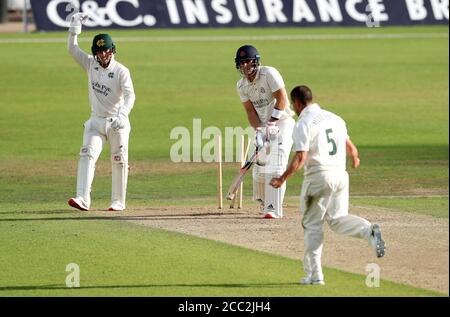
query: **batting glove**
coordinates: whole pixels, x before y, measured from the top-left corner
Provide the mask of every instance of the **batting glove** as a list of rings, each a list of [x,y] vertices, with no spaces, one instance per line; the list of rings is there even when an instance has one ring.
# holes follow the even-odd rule
[[[266,137],[265,132],[263,127],[259,127],[255,129],[255,146],[258,150],[262,149],[265,145],[266,141]]]
[[[279,128],[276,124],[275,122],[268,122],[266,126],[265,127],[265,131],[266,139],[270,142],[275,140],[276,139],[279,132]]]

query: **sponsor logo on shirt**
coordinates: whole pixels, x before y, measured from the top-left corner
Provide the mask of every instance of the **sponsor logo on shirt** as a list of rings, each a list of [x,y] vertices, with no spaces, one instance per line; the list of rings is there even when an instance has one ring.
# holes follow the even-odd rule
[[[259,109],[265,107],[269,105],[269,100],[267,99],[260,99],[258,100],[252,101],[253,104],[255,108]]]
[[[106,97],[108,96],[111,91],[111,89],[105,85],[103,84],[101,84],[95,81],[94,81],[90,83],[93,90],[97,93],[104,95]]]

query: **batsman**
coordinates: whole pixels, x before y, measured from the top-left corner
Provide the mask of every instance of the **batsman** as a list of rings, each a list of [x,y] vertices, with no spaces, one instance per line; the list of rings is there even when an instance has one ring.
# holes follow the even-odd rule
[[[68,49],[70,54],[74,59],[86,72],[88,76],[88,87],[91,110],[91,116],[84,124],[83,143],[79,155],[77,176],[76,197],[69,199],[69,205],[79,210],[88,211],[91,205],[91,186],[93,181],[96,162],[105,144],[109,142],[112,167],[112,200],[108,211],[121,211],[126,209],[126,193],[128,173],[128,145],[131,128],[129,120],[129,116],[135,101],[135,95],[132,81],[129,70],[115,60],[116,46],[109,34],[98,34],[93,39],[91,50],[92,55],[87,54],[79,48],[77,39],[83,24],[88,18],[87,14],[77,13],[72,16],[69,29],[68,42]]]
[[[237,83],[237,91],[245,110],[250,124],[255,130],[255,144],[259,154],[258,159],[253,169],[253,199],[261,204],[261,212],[264,213],[264,218],[283,218],[283,202],[286,189],[285,183],[279,188],[273,188],[270,184],[270,180],[283,174],[286,169],[293,142],[292,135],[295,122],[293,118],[294,113],[290,108],[283,78],[277,69],[267,66],[262,66],[260,62],[261,57],[255,46],[245,45],[236,50],[235,65],[242,77]]]

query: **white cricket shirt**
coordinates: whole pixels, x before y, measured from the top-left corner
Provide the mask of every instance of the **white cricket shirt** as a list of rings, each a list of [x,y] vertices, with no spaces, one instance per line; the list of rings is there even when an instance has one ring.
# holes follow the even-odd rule
[[[135,96],[133,85],[129,70],[125,66],[114,60],[113,56],[108,67],[104,68],[100,65],[92,55],[88,55],[79,48],[77,41],[77,35],[69,33],[68,44],[68,48],[70,53],[75,60],[88,74],[88,84],[89,98],[93,115],[101,117],[108,117],[117,116],[120,107],[122,113],[128,116],[134,104]]]
[[[337,170],[346,170],[346,141],[349,137],[348,136],[346,125],[343,119],[331,112],[321,109],[318,104],[311,104],[302,111],[296,124],[293,131],[294,148],[295,152],[302,151],[308,152],[304,168],[304,175],[306,176],[317,172]]]
[[[262,124],[265,125],[269,120],[272,114],[276,101],[272,94],[278,90],[285,87],[283,79],[280,73],[275,68],[267,66],[260,66],[255,78],[252,83],[245,77],[241,78],[237,83],[237,89],[241,102],[245,102],[249,100],[252,102],[255,109]],[[280,119],[281,120],[285,119],[294,115],[294,112],[289,107],[289,101]]]

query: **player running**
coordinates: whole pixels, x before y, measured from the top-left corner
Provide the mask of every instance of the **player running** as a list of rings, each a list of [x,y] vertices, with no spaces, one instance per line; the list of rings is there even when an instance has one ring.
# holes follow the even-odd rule
[[[338,116],[322,109],[317,103],[313,103],[313,96],[311,90],[306,86],[297,86],[291,92],[291,98],[295,111],[299,115],[299,119],[295,126],[293,135],[295,155],[286,171],[280,177],[272,179],[271,184],[274,188],[278,188],[296,171],[304,166],[304,179],[301,191],[300,204],[300,211],[302,215],[302,225],[304,229],[304,240],[305,248],[303,265],[307,276],[301,279],[300,284],[324,285],[324,276],[322,271],[321,260],[323,241],[323,224],[325,220],[334,232],[348,236],[366,239],[374,249],[377,257],[383,257],[385,253],[385,243],[381,236],[380,226],[370,222],[360,217],[348,214],[349,204],[349,176],[346,170],[346,153],[352,158],[352,168],[358,168],[360,161],[357,149],[348,136],[345,121]]]

